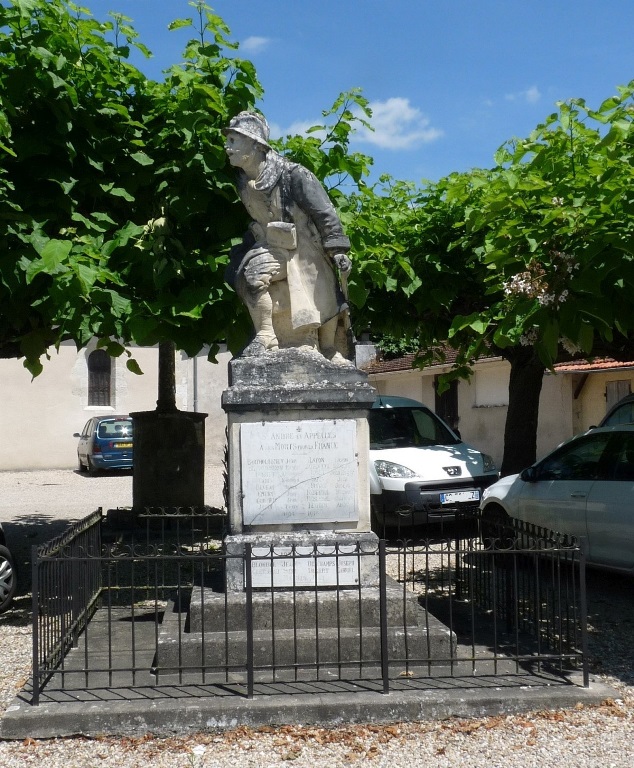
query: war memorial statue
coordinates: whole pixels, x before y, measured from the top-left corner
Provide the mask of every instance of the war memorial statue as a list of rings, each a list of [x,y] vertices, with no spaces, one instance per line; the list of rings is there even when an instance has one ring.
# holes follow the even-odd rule
[[[415,592],[404,598],[401,586],[380,581],[378,536],[371,530],[368,413],[377,395],[366,374],[346,358],[347,304],[338,277],[344,280],[350,268],[349,241],[323,187],[309,170],[280,156],[268,145],[269,131],[265,118],[253,112],[240,112],[226,128],[226,150],[231,164],[238,169],[238,192],[253,221],[241,245],[233,251],[227,277],[250,312],[256,333],[249,346],[229,362],[228,383],[220,401],[227,416],[227,495],[228,531],[224,538],[224,589],[202,584],[193,587],[187,618],[176,613],[165,622],[157,657],[159,667],[169,669],[186,660],[193,667],[205,663],[205,675],[224,674],[222,664],[233,659],[232,682],[245,682],[242,670],[252,659],[262,681],[296,680],[330,679],[330,675],[357,679],[359,663],[375,664],[386,636],[389,647],[404,659],[406,647],[417,659],[427,656],[430,619],[418,604]],[[381,604],[392,606],[381,626]],[[440,642],[446,643],[449,635],[443,628]],[[252,617],[248,635],[246,614]]]
[[[238,193],[252,221],[242,243],[233,249],[226,277],[247,307],[254,325],[255,337],[243,352],[242,356],[256,356],[268,351],[291,347],[318,352],[333,363],[345,364],[349,353],[345,324],[349,326],[347,301],[338,278],[337,269],[344,282],[351,267],[348,255],[350,244],[335,210],[320,182],[308,169],[281,156],[269,144],[269,127],[263,116],[254,112],[241,112],[232,119],[225,130],[228,161],[238,169]]]

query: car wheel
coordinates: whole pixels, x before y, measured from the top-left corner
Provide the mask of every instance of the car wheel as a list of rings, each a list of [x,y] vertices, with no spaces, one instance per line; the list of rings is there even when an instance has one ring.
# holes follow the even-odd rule
[[[82,463],[81,458],[78,457],[78,468],[79,472],[86,472],[88,468]]]
[[[14,562],[10,551],[4,546],[0,545],[0,613],[8,609],[15,593],[17,585]]]
[[[515,538],[509,515],[500,505],[494,504],[489,504],[482,511],[480,521],[480,535],[482,543],[487,547],[506,548],[510,547]]]
[[[87,469],[90,475],[93,476],[97,475],[99,471],[95,465],[93,463],[90,457],[87,457]]]

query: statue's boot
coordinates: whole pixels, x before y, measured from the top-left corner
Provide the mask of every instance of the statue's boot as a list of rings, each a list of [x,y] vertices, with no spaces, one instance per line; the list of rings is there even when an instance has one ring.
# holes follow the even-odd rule
[[[338,365],[355,365],[351,361],[345,358],[337,348],[336,343],[336,337],[338,318],[336,317],[323,324],[319,330],[319,344],[321,353],[325,358]]]
[[[243,351],[241,355],[248,356],[254,356],[262,354],[266,351],[278,350],[279,346],[278,341],[273,327],[272,316],[272,300],[267,290],[256,295],[253,300],[247,303],[249,311],[256,333],[255,337]]]

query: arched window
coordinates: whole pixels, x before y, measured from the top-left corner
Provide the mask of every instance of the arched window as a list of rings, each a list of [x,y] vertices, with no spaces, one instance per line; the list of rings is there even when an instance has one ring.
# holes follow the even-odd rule
[[[99,349],[90,353],[87,360],[88,366],[88,406],[111,406],[111,357],[103,350]]]

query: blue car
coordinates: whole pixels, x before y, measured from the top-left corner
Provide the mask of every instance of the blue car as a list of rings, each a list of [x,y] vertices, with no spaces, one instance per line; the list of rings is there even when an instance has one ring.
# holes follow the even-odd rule
[[[132,420],[128,415],[122,416],[100,416],[91,418],[86,424],[81,434],[75,432],[74,436],[80,439],[77,447],[79,471],[87,471],[94,475],[101,470],[124,469],[133,469],[133,425]]]

